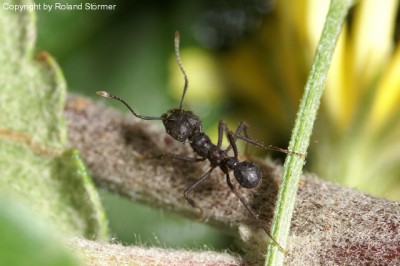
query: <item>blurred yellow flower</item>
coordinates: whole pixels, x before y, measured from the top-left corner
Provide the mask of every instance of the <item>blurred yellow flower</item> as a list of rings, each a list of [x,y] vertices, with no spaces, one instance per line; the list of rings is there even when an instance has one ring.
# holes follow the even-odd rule
[[[181,49],[180,56],[189,80],[189,87],[185,97],[184,106],[188,109],[192,110],[203,120],[204,117],[211,116],[214,106],[221,102],[223,84],[215,58],[206,51],[199,48],[190,47]],[[170,71],[168,88],[172,96],[179,102],[182,96],[184,81],[183,75],[178,66],[175,55],[170,57],[169,66],[169,73]],[[218,127],[216,121],[222,118],[213,117],[214,122],[210,128],[209,126],[207,132],[214,141],[216,141],[218,137]],[[224,140],[224,144],[227,144],[226,140]]]
[[[362,0],[354,7],[342,31],[329,72],[325,90],[310,146],[307,167],[309,171],[316,172],[320,177],[336,181],[349,186],[358,188],[375,195],[379,195],[400,200],[400,45],[395,42],[395,25],[399,4],[399,0]],[[283,146],[289,138],[300,99],[322,29],[329,4],[329,0],[309,0],[299,1],[277,0],[274,11],[266,15],[261,28],[229,51],[221,54],[218,63],[207,53],[198,49],[184,49],[181,54],[183,62],[189,73],[190,86],[187,102],[193,106],[196,102],[217,103],[221,98],[221,76],[225,78],[229,95],[242,105],[248,105],[252,112],[235,114],[230,121],[237,121],[244,118],[250,124],[253,136],[263,136],[263,140],[269,144]],[[171,68],[174,72],[170,87],[176,90],[173,94],[180,98],[183,80],[175,61],[171,58]]]
[[[340,37],[329,73],[323,98],[308,157],[308,170],[316,172],[321,177],[337,181],[350,186],[359,188],[372,194],[385,196],[394,199],[400,199],[400,45],[395,43],[395,26],[398,9],[398,0],[364,0],[354,7]],[[289,137],[299,101],[328,9],[329,1],[316,0],[300,1],[276,0],[276,9],[265,17],[263,28],[222,58],[224,70],[236,89],[232,94],[243,101],[251,102],[260,111],[257,124],[264,124],[266,140],[274,145],[281,136]]]
[[[201,102],[203,106],[207,106],[216,101],[221,95],[222,82],[218,75],[218,71],[215,58],[205,51],[199,48],[187,48],[180,51],[180,56],[186,72],[187,72],[189,81],[189,88],[186,96],[185,97],[185,103],[189,106],[196,105],[196,102]],[[179,101],[182,95],[182,91],[184,84],[184,79],[176,60],[175,56],[171,56],[169,64],[170,76],[168,87],[174,97]]]

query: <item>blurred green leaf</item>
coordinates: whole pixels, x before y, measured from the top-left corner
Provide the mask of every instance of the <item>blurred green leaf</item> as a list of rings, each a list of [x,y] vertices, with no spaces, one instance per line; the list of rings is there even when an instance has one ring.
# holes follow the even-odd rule
[[[45,224],[36,220],[33,213],[29,212],[23,205],[19,204],[9,196],[5,197],[6,193],[1,190],[0,199],[0,265],[6,265],[21,266],[25,265],[58,266],[78,265],[75,260],[67,251],[60,247],[59,243],[51,237],[48,229]]]
[[[67,235],[83,236],[93,238],[107,238],[107,224],[104,212],[97,193],[83,164],[76,151],[70,151],[63,153],[66,143],[66,129],[63,117],[63,110],[66,91],[66,86],[62,73],[51,56],[43,52],[36,58],[32,57],[36,31],[34,26],[35,18],[34,13],[29,11],[19,12],[10,11],[3,8],[0,12],[0,117],[0,187],[10,189],[18,194],[20,198],[28,203],[32,211],[45,219],[62,234]],[[31,1],[15,1],[5,1],[10,4],[32,4]]]

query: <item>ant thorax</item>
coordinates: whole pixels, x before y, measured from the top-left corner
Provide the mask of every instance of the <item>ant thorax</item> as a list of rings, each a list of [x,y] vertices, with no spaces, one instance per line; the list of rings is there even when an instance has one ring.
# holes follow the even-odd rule
[[[162,121],[165,127],[167,133],[176,140],[181,141],[179,142],[184,142],[194,134],[201,131],[201,122],[198,116],[197,116],[190,111],[187,111],[179,109],[172,109],[166,113],[161,116]]]
[[[209,159],[209,160],[213,165],[217,166],[221,160],[225,157],[226,157],[224,152],[213,144],[212,143],[209,137],[204,133],[200,132],[196,132],[196,133],[189,137],[190,145],[196,154],[197,154],[202,157]]]

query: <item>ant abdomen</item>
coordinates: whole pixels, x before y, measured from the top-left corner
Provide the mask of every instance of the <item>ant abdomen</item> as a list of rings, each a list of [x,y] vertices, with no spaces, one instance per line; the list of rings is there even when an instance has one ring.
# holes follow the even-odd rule
[[[255,164],[249,161],[241,161],[243,162],[238,162],[233,169],[234,175],[239,184],[243,187],[249,189],[257,187],[260,183],[262,178],[261,177],[261,172],[258,166]]]

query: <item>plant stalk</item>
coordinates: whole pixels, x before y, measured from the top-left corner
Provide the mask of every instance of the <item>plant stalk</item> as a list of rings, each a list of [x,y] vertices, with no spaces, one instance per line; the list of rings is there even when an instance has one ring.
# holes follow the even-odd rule
[[[314,59],[311,71],[308,77],[303,95],[297,115],[289,146],[289,150],[299,153],[306,154],[309,144],[313,126],[316,118],[329,67],[331,63],[334,51],[344,22],[350,8],[355,1],[351,0],[332,0],[330,4],[324,26]],[[286,246],[293,212],[300,178],[302,173],[302,169],[305,162],[305,157],[293,154],[288,154],[285,161],[281,187],[280,187],[271,228],[271,235],[284,247]],[[268,248],[266,256],[265,265],[283,265],[285,256],[274,244],[270,242]]]

